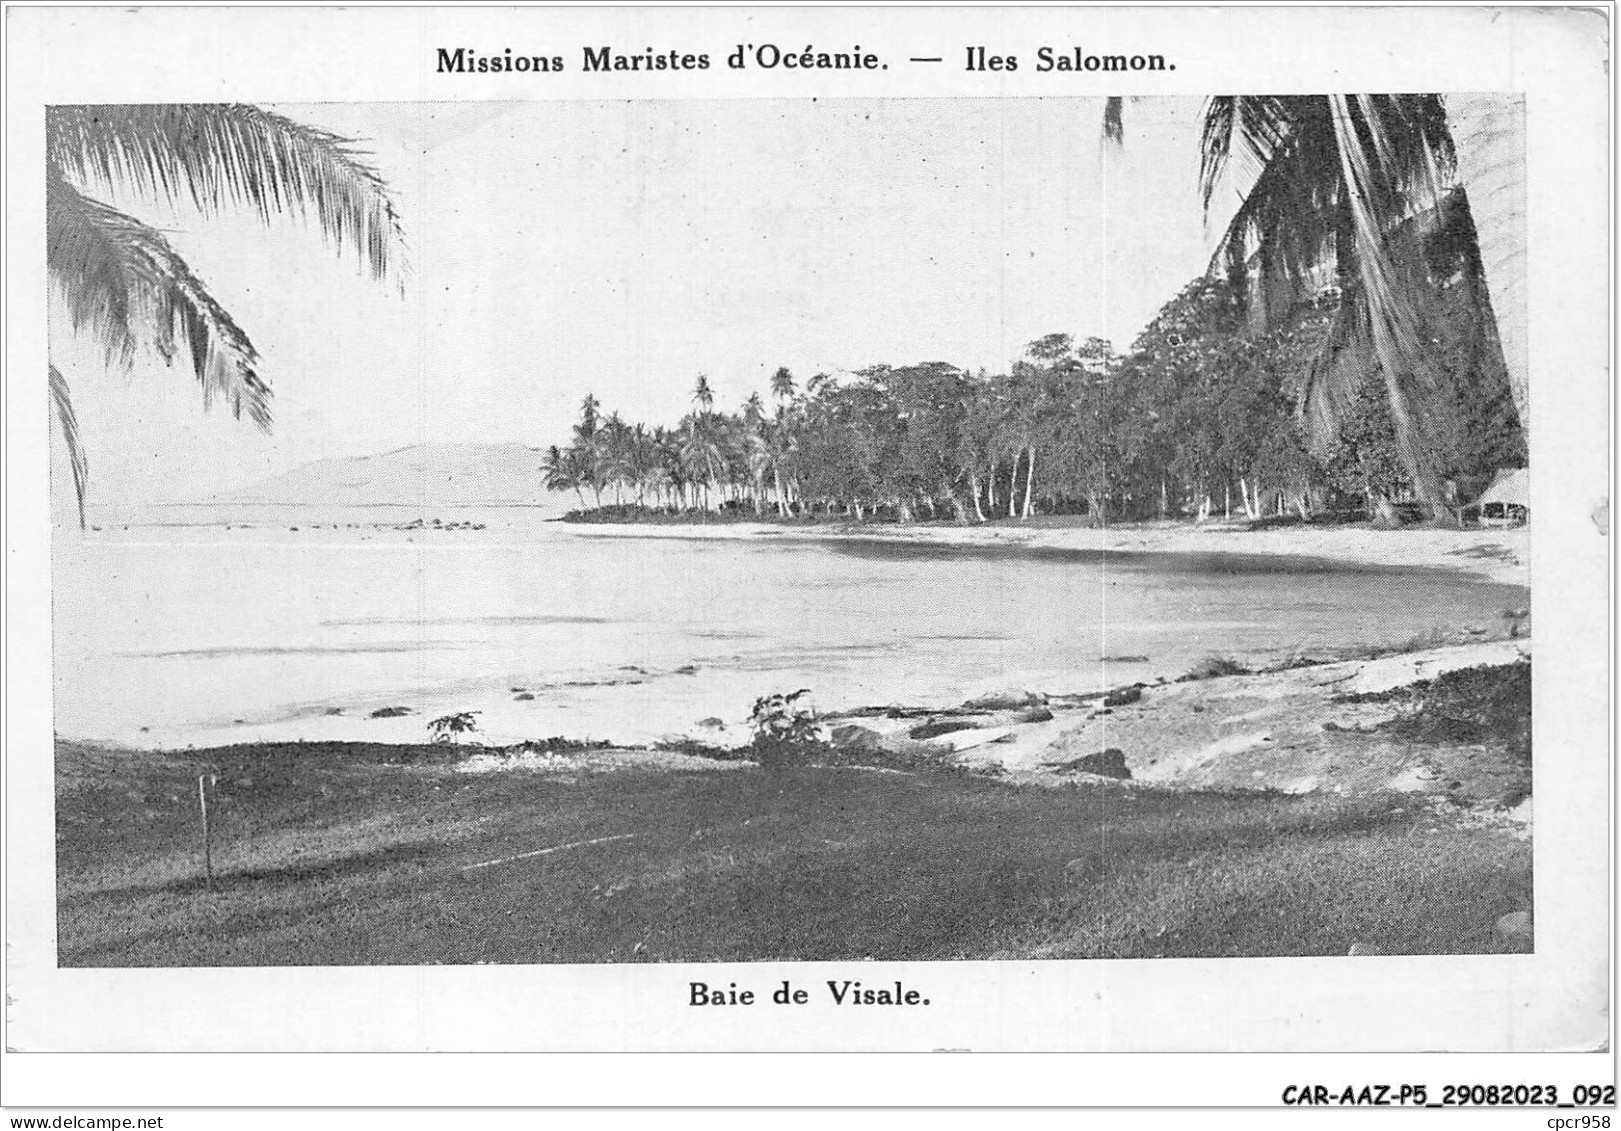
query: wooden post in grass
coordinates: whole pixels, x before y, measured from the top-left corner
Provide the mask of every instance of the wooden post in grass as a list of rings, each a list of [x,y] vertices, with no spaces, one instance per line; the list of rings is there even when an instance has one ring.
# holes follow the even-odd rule
[[[211,850],[211,840],[206,787],[210,775],[200,775],[198,779],[198,791],[202,830],[203,849],[207,890],[211,893],[214,889]]]

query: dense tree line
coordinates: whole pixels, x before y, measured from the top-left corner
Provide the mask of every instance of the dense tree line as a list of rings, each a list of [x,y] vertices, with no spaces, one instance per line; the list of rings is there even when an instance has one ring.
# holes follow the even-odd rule
[[[1220,278],[1200,277],[1164,306],[1124,356],[1103,340],[1054,333],[1031,343],[1006,374],[974,373],[946,362],[873,366],[840,380],[818,374],[801,386],[785,368],[774,374],[769,407],[756,393],[734,413],[718,411],[707,378],[697,378],[690,411],[673,428],[631,423],[587,396],[569,446],[549,448],[543,466],[548,489],[576,492],[582,507],[627,504],[677,511],[709,511],[975,521],[1056,513],[1085,514],[1100,522],[1123,518],[1297,513],[1307,519],[1327,508],[1388,511],[1412,491],[1381,385],[1367,380],[1340,411],[1335,435],[1312,443],[1299,410],[1302,387],[1318,366],[1355,363],[1360,354],[1335,348],[1339,293],[1329,286],[1272,332],[1256,332],[1240,294]],[[1501,362],[1485,348],[1467,289],[1439,287],[1424,320],[1436,381],[1416,395],[1429,458],[1462,493],[1472,492],[1496,467],[1523,463],[1523,446]]]

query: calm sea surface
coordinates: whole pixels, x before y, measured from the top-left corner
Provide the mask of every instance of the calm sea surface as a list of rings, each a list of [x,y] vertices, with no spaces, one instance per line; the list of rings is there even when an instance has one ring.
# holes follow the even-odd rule
[[[637,742],[677,733],[741,742],[754,696],[809,687],[821,709],[870,704],[950,704],[984,691],[1014,686],[1066,693],[1184,672],[1212,652],[1258,660],[1322,646],[1400,642],[1437,627],[1496,626],[1502,609],[1526,604],[1526,590],[1435,572],[1397,573],[1245,558],[973,549],[897,543],[632,537],[497,512],[472,516],[485,530],[379,529],[376,514],[328,515],[318,529],[263,516],[251,526],[143,525],[59,534],[54,549],[55,728],[60,735],[151,747],[299,737],[421,741],[427,718],[472,709],[492,742],[562,735]],[[405,717],[370,718],[385,707],[410,707]],[[1148,662],[1106,662],[1120,656],[1148,656]]]

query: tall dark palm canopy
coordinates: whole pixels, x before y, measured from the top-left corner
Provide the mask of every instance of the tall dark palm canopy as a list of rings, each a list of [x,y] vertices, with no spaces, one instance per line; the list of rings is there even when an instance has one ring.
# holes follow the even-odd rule
[[[122,191],[213,215],[227,208],[250,207],[266,222],[283,214],[312,220],[337,249],[353,248],[374,278],[401,277],[403,234],[386,185],[350,141],[250,105],[160,105],[53,106],[46,109],[47,265],[52,288],[62,301],[74,332],[90,336],[101,345],[107,366],[126,370],[147,350],[171,364],[184,345],[207,407],[219,399],[266,431],[271,422],[269,383],[257,372],[258,356],[250,340],[160,231],[90,195]],[[52,398],[72,462],[81,526],[89,469],[66,378],[52,362],[49,375]]]
[[[1248,182],[1215,254],[1239,292],[1259,307],[1256,319],[1269,327],[1281,320],[1295,303],[1332,282],[1340,287],[1339,323],[1328,339],[1337,353],[1348,346],[1366,365],[1335,364],[1327,351],[1303,385],[1303,406],[1316,434],[1330,434],[1362,377],[1377,368],[1386,387],[1399,450],[1419,494],[1438,513],[1443,506],[1411,397],[1434,382],[1419,331],[1424,281],[1406,267],[1396,244],[1440,212],[1452,179],[1455,159],[1443,101],[1437,95],[1331,95],[1327,96],[1220,96],[1208,100],[1202,125],[1200,186],[1208,210],[1218,189],[1231,180]]]

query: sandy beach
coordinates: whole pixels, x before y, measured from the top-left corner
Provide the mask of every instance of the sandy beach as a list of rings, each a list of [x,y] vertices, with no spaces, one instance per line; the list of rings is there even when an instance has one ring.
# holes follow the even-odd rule
[[[793,525],[771,523],[571,525],[569,529],[604,537],[715,539],[774,538],[816,540],[866,540],[960,546],[1094,552],[1168,554],[1226,554],[1326,561],[1373,568],[1434,569],[1458,572],[1502,584],[1529,585],[1530,532],[1528,527],[1464,529],[1416,528],[1382,531],[1363,525],[1311,525],[1252,530],[1238,523],[1215,522],[1199,525],[1181,522],[1126,524],[1101,529],[1058,518],[964,526],[937,524],[845,524]]]

